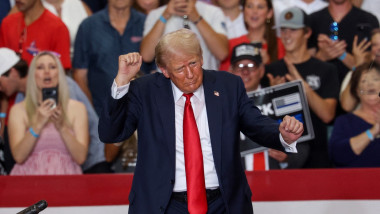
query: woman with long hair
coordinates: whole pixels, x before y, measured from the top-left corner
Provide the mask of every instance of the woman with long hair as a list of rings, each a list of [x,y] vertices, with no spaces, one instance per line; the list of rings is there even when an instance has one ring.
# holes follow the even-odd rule
[[[285,53],[285,50],[281,41],[277,36],[274,28],[274,15],[273,6],[271,0],[243,0],[242,4],[243,4],[244,21],[247,28],[248,34],[244,35],[240,37],[229,40],[229,54],[227,58],[221,63],[220,70],[228,71],[230,64],[231,57],[233,48],[238,45],[244,43],[249,43],[258,44],[257,47],[261,49],[261,55],[263,59],[263,64],[268,64],[284,57]]]
[[[87,114],[84,104],[69,98],[69,91],[64,70],[57,56],[51,52],[41,52],[34,57],[29,68],[25,100],[13,106],[10,113],[8,126],[10,146],[12,153],[16,163],[10,174],[13,175],[36,175],[59,174],[82,174],[80,166],[86,159],[89,139]],[[43,90],[48,88],[56,88],[50,94],[57,94],[56,99],[49,98],[43,101]]]

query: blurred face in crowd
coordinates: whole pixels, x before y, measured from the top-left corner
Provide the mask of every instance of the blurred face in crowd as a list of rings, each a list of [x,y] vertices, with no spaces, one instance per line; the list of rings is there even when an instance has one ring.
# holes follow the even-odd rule
[[[173,83],[184,93],[192,93],[198,89],[201,85],[203,81],[203,69],[202,71],[203,60],[202,55],[196,54],[189,54],[182,51],[171,51],[168,55],[167,60],[164,67],[160,67],[163,73],[166,78],[170,78]]]
[[[264,71],[264,66],[262,63],[261,65],[251,60],[245,59],[238,61],[232,65],[230,69],[232,69],[232,73],[241,77],[243,81],[246,91],[248,92],[252,91],[257,90],[261,80],[265,72]]]
[[[8,98],[18,92],[18,85],[21,78],[20,77],[17,71],[13,68],[6,73],[4,74],[0,77],[0,91],[4,93]]]
[[[282,42],[287,52],[294,52],[298,50],[303,50],[300,48],[306,48],[308,38],[310,37],[310,31],[304,32],[306,31],[302,28],[298,29],[285,28],[281,28],[280,34]]]
[[[375,61],[380,64],[380,30],[378,33],[374,34],[371,38],[371,52],[374,57],[375,57]]]
[[[19,11],[23,12],[27,11],[35,6],[35,4],[39,2],[41,0],[16,0],[15,3],[15,4]]]
[[[240,4],[240,0],[217,0],[216,2],[218,6],[219,6],[224,9],[230,9],[234,8]]]
[[[44,88],[56,87],[58,85],[59,79],[59,75],[58,77],[59,72],[57,64],[55,60],[52,56],[48,55],[41,55],[37,60],[36,62],[35,79],[37,87],[41,89]]]
[[[265,27],[266,20],[271,18],[273,15],[273,10],[269,8],[266,0],[246,0],[244,7],[244,20],[247,25],[248,29],[255,29],[263,27]]]
[[[378,96],[378,95],[380,91],[380,71],[379,71],[374,68],[373,68],[369,70],[371,71],[366,72],[361,75],[358,87],[358,94],[362,102],[372,105],[380,104],[380,100]]]
[[[108,6],[118,10],[120,10],[128,8],[132,6],[132,0],[108,0]]]
[[[152,10],[158,7],[159,5],[159,0],[136,0],[138,5],[143,9],[146,13],[147,14]]]

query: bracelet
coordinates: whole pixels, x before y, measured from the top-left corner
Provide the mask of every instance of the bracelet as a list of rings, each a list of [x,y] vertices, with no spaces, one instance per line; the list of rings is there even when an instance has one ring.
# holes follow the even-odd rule
[[[346,58],[347,54],[346,50],[342,55],[337,58],[342,61]]]
[[[195,21],[194,20],[193,24],[196,25],[204,18],[202,16],[198,16],[200,17]]]
[[[30,126],[29,131],[33,137],[38,138],[39,138],[39,134],[35,133],[32,127],[31,128]]]
[[[165,24],[167,23],[167,21],[163,15],[161,15],[159,19],[159,20]]]
[[[7,114],[3,112],[0,112],[0,118],[6,118]]]
[[[366,133],[367,135],[371,142],[372,141],[374,140],[374,137],[368,128],[366,131]]]

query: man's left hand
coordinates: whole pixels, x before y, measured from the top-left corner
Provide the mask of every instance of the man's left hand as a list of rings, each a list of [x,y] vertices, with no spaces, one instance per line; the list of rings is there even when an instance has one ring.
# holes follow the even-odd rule
[[[294,142],[299,139],[302,134],[304,130],[303,128],[303,124],[294,117],[291,117],[287,115],[282,119],[284,120],[280,123],[279,130],[281,134],[281,135],[286,143],[290,144]]]

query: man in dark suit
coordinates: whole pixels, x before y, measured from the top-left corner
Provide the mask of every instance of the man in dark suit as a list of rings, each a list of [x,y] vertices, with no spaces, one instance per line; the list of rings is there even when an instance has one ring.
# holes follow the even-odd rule
[[[138,52],[119,56],[119,70],[112,87],[112,95],[105,100],[99,124],[99,134],[102,142],[121,142],[138,130],[138,158],[129,199],[129,213],[164,213],[169,214],[188,213],[188,208],[190,213],[237,213],[242,214],[253,213],[250,190],[241,163],[239,148],[239,131],[265,146],[288,152],[296,152],[295,142],[303,132],[303,125],[293,117],[286,116],[280,124],[262,115],[248,98],[241,78],[226,72],[203,70],[202,50],[195,34],[186,28],[164,35],[156,46],[156,62],[162,72],[141,77],[131,82],[142,63],[142,58]],[[203,157],[204,187],[198,198],[205,198],[206,208],[201,211],[192,211],[193,207],[200,208],[200,203],[193,203],[190,194],[193,190],[186,181],[194,178],[189,176],[187,163],[188,157],[185,134],[189,131],[185,127],[186,110],[188,106],[187,94],[194,94],[190,99],[199,133],[198,139]]]

